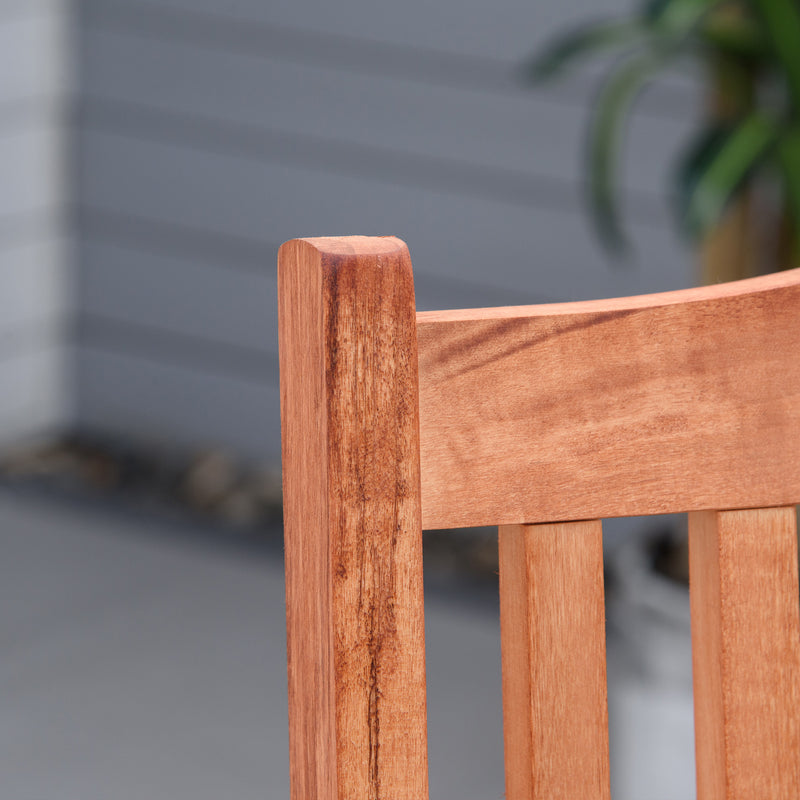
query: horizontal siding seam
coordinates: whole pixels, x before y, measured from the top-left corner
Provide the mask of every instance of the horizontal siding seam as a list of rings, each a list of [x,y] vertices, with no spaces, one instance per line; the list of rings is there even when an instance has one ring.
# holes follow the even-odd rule
[[[519,95],[533,92],[521,61],[465,54],[422,46],[383,41],[273,24],[259,20],[240,20],[228,15],[185,8],[166,8],[150,1],[122,4],[107,0],[96,2],[83,0],[85,25],[101,30],[166,41],[178,41],[193,46],[259,56],[271,60],[283,60],[406,81],[438,85],[454,89]],[[692,106],[688,94],[679,88],[661,85],[658,103],[645,103],[640,112],[656,118],[671,117],[676,113],[684,113]],[[553,101],[573,105],[583,105],[594,89],[594,75],[547,87],[547,97]]]
[[[295,166],[300,169],[348,175],[398,185],[407,185],[486,199],[518,206],[561,210],[577,214],[582,213],[580,187],[554,177],[521,172],[505,168],[476,165],[471,162],[397,150],[321,136],[241,124],[233,124],[201,115],[173,112],[108,99],[84,97],[76,111],[78,127],[135,141],[140,140],[214,153],[227,157],[252,159]],[[631,222],[646,226],[665,227],[665,202],[657,195],[639,191],[629,191]]]
[[[82,311],[75,320],[72,338],[76,344],[117,354],[198,372],[232,377],[256,383],[276,385],[278,369],[277,354],[273,351],[209,339],[160,327],[131,322],[90,312]]]

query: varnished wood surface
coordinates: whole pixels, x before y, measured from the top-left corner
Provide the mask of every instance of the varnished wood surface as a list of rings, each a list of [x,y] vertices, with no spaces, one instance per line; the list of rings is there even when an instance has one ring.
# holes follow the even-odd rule
[[[291,781],[293,800],[424,800],[427,796],[427,763],[419,455],[414,299],[410,260],[404,243],[392,238],[359,238],[296,240],[282,246],[279,263],[281,385],[287,588]]]
[[[292,241],[283,246],[280,259],[281,375],[286,543],[292,798],[425,800],[427,787],[421,528],[499,523],[507,795],[509,799],[566,797],[609,798],[601,523],[563,520],[689,510],[699,800],[787,799],[799,797],[800,620],[794,502],[800,498],[800,367],[798,363],[800,271],[666,295],[550,306],[415,314],[410,260],[400,240],[352,238]]]
[[[794,507],[716,512],[696,512],[690,515],[690,572],[698,800],[751,800],[758,797],[773,800],[796,800],[800,794],[800,613],[798,606],[797,541]]]
[[[632,298],[541,306],[418,313],[417,322],[419,352],[423,523],[426,528],[585,519],[708,509],[782,505],[800,501],[800,358],[800,269],[720,286]]]
[[[602,536],[600,520],[535,526],[504,526],[499,529],[501,625],[503,682],[504,735],[507,800],[559,800],[563,798],[610,800]]]

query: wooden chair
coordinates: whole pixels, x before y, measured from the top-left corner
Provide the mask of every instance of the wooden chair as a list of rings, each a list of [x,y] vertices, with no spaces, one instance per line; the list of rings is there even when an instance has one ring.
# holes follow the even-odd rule
[[[416,313],[409,251],[397,238],[346,237],[286,242],[279,254],[280,352],[286,547],[291,778],[293,800],[421,800],[427,797],[425,661],[423,630],[422,529],[497,524],[499,529],[506,794],[507,800],[609,798],[601,518],[689,511],[691,594],[698,800],[781,800],[800,797],[800,628],[794,503],[800,502],[800,270],[718,286],[632,298],[539,306]]]

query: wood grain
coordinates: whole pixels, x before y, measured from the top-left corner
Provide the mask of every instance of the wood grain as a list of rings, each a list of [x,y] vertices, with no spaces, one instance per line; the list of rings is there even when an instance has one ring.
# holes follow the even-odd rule
[[[543,522],[723,508],[785,505],[800,501],[800,358],[800,269],[730,284],[634,298],[542,306],[418,313],[417,322],[419,351],[423,522],[425,528]]]
[[[507,800],[560,800],[564,798],[610,800],[602,535],[600,520],[546,525],[504,526],[499,529],[504,731]]]
[[[413,282],[407,248],[395,238],[297,239],[282,246],[279,257],[281,396],[287,587],[291,783],[293,800],[419,800],[427,797],[427,760],[416,345]]]
[[[800,625],[795,508],[783,508],[696,512],[690,515],[690,572],[698,800],[751,800],[755,798],[794,800],[800,796]]]

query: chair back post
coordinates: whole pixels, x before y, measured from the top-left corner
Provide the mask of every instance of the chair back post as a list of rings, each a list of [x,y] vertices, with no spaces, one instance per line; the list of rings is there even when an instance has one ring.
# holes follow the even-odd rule
[[[599,520],[532,525],[505,525],[499,527],[499,567],[506,800],[558,800],[563,797],[586,800],[609,800],[610,792],[602,528]]]
[[[418,379],[414,292],[410,258],[405,244],[394,238],[349,237],[290,241],[279,253],[279,301],[281,400],[288,628],[291,797],[295,800],[424,800],[428,795],[419,451]]]
[[[690,586],[698,800],[745,800],[751,798],[790,800],[800,797],[800,619],[795,506],[788,507],[696,512],[689,514]]]
[[[293,800],[425,800],[428,794],[421,528],[499,525],[501,622],[507,800],[609,799],[609,788],[601,518],[689,511],[690,573],[698,800],[797,800],[800,793],[800,622],[795,505],[800,499],[800,324],[800,270],[730,284],[641,297],[556,305],[416,313],[409,251],[398,238],[347,237],[288,241],[279,252],[280,367],[287,592],[291,782]]]

